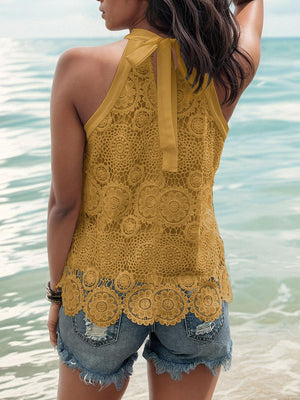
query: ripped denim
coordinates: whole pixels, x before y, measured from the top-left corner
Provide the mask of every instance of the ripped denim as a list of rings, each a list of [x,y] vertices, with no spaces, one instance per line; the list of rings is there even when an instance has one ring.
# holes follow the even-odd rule
[[[98,327],[87,318],[82,310],[73,317],[65,316],[63,305],[60,310],[59,323],[57,328],[58,338],[57,349],[62,362],[71,368],[76,368],[80,370],[80,377],[86,384],[94,384],[98,383],[101,390],[114,382],[117,390],[121,390],[125,382],[133,372],[133,365],[138,356],[137,350],[145,343],[142,355],[147,360],[153,360],[157,374],[168,372],[173,380],[181,380],[183,372],[188,373],[198,365],[203,364],[209,368],[213,375],[216,375],[216,370],[220,365],[226,370],[230,369],[232,354],[232,340],[230,334],[228,304],[223,300],[223,311],[219,318],[211,322],[200,321],[193,313],[188,313],[182,321],[172,326],[166,326],[156,322],[152,325],[147,326],[134,324],[123,312],[116,322],[108,327]]]

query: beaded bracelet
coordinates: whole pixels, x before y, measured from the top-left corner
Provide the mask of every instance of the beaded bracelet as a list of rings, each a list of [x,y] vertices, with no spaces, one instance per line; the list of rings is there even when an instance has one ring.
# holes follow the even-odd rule
[[[62,293],[60,288],[58,291],[53,291],[50,286],[50,281],[49,281],[46,287],[47,292],[46,297],[47,300],[54,303],[61,304],[62,304]]]
[[[46,295],[46,298],[49,302],[58,304],[62,304],[62,299],[60,298],[54,298],[50,296]]]

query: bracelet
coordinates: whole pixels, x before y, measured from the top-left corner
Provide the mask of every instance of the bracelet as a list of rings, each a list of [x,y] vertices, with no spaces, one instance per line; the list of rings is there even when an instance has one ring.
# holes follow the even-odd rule
[[[46,287],[47,291],[47,293],[48,293],[52,296],[56,296],[61,297],[61,289],[60,287],[58,291],[53,291],[50,286],[50,281],[49,281]]]
[[[50,286],[50,281],[49,281],[46,287],[47,292],[46,295],[46,299],[51,302],[59,304],[62,304],[62,293],[61,288],[57,291],[53,291]]]
[[[62,303],[62,299],[60,298],[56,298],[46,295],[46,298],[49,302],[59,304],[61,305]]]

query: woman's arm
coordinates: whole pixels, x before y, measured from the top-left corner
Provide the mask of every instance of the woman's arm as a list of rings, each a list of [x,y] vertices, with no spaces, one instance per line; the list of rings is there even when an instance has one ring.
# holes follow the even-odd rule
[[[48,255],[50,275],[50,286],[53,291],[61,276],[71,243],[81,203],[82,169],[83,156],[85,141],[85,135],[73,101],[76,91],[76,82],[78,82],[78,54],[76,49],[71,49],[63,54],[60,58],[56,69],[52,87],[50,113],[51,127],[51,156],[52,178],[48,209],[47,239]]]
[[[253,64],[253,70],[251,71],[248,64],[241,56],[239,60],[244,70],[246,76],[238,96],[233,104],[223,104],[225,97],[225,89],[217,82],[215,81],[216,89],[224,116],[227,122],[230,119],[242,93],[253,79],[258,67],[260,59],[260,44],[263,25],[263,0],[232,0],[235,6],[234,15],[240,29],[239,48],[247,52],[251,57]]]
[[[246,79],[244,84],[244,88],[250,83],[254,76],[258,67],[260,59],[260,44],[263,26],[263,0],[251,0],[247,1],[243,0],[242,1],[234,0],[235,8],[234,14],[236,20],[239,25],[241,34],[239,41],[239,47],[247,52],[251,57],[253,61],[254,65],[254,69],[253,74]]]

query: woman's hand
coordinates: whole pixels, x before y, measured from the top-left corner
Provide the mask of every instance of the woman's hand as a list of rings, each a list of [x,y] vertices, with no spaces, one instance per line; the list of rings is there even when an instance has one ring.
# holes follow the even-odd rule
[[[56,303],[51,303],[49,311],[48,320],[48,328],[50,337],[50,341],[53,346],[55,347],[57,344],[57,338],[56,329],[59,317],[59,313],[61,305]]]

